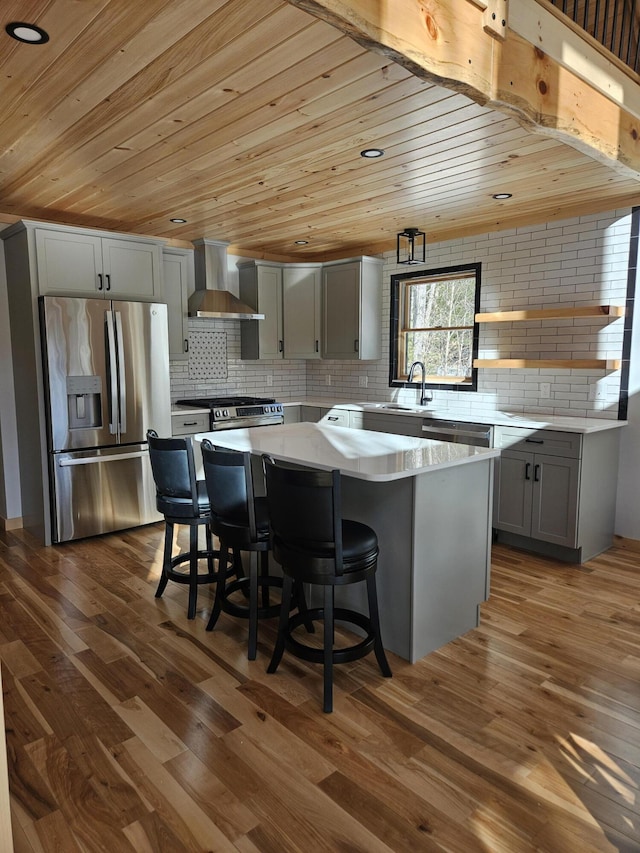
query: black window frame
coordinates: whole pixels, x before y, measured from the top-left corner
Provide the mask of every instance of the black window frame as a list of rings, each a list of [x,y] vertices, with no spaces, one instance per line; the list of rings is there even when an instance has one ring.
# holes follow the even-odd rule
[[[406,388],[416,388],[415,384],[396,378],[398,365],[398,337],[401,318],[401,293],[403,284],[408,280],[416,278],[439,277],[451,277],[452,274],[474,272],[476,281],[474,309],[474,315],[480,312],[481,276],[482,264],[478,262],[437,268],[415,270],[391,275],[390,279],[391,297],[390,307],[389,378],[389,387]],[[458,382],[427,382],[425,387],[435,390],[446,390],[464,392],[477,391],[478,369],[472,365],[478,357],[479,343],[479,325],[474,317],[472,336],[471,381],[466,383]]]

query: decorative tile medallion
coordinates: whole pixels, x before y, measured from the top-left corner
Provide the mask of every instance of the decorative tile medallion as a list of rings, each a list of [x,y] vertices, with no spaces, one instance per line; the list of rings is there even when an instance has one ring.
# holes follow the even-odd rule
[[[188,364],[190,380],[201,381],[227,379],[227,346],[226,333],[218,331],[191,331],[189,339],[189,357]]]

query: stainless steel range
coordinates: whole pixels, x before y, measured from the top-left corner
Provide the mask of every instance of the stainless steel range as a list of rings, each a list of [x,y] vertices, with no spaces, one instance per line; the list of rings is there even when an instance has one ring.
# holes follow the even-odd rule
[[[218,430],[273,425],[284,423],[283,408],[282,404],[273,399],[259,398],[243,396],[235,397],[204,397],[178,400],[175,404],[180,406],[204,409],[209,409],[210,415],[210,431]]]

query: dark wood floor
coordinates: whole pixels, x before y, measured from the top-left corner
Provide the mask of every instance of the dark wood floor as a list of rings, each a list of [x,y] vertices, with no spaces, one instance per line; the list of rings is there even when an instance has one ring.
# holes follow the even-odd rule
[[[224,615],[212,635],[204,630],[211,603],[210,592],[200,593],[197,619],[186,621],[186,589],[171,583],[162,600],[153,599],[161,557],[162,527],[156,526],[53,548],[39,548],[22,532],[0,534],[0,638],[15,851],[106,851],[231,851],[273,853],[289,851],[438,851],[502,853],[640,850],[640,553],[624,542],[582,568],[495,547],[491,601],[482,607],[482,626],[412,666],[390,655],[394,679],[381,678],[373,657],[338,668],[334,714],[322,714],[320,670],[286,656],[275,676],[264,674],[273,638],[273,621],[261,625],[258,660],[246,661],[246,624]]]

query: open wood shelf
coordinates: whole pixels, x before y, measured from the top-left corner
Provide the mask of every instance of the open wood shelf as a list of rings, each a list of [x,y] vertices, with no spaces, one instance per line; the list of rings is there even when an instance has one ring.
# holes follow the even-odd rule
[[[612,371],[620,369],[621,360],[617,359],[475,359],[473,363],[474,368],[551,368],[574,369],[600,369]]]
[[[527,309],[487,313],[479,313],[475,315],[475,321],[479,323],[500,322],[513,322],[533,320],[579,318],[590,317],[618,318],[625,315],[626,311],[625,306],[609,305],[592,305],[594,306],[558,307],[542,309]]]

